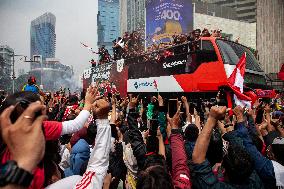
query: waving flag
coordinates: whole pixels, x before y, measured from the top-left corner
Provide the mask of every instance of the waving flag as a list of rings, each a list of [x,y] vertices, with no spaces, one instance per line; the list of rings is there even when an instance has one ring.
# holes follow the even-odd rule
[[[93,52],[93,48],[89,47],[89,46],[81,42],[80,41],[81,44],[93,53],[97,54],[94,50]]]
[[[243,93],[244,83],[244,79],[246,64],[246,52],[240,59],[238,65],[237,63],[236,67],[228,79],[228,84],[233,91],[234,92],[234,96],[235,104],[244,107],[244,106],[251,107],[252,99],[244,94]]]
[[[278,75],[278,77],[279,79],[284,81],[284,64],[283,64]]]

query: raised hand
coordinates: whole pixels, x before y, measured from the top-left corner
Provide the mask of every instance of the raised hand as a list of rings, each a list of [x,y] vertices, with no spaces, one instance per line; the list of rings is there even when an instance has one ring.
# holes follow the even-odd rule
[[[98,101],[97,99],[93,105],[93,111],[95,115],[98,119],[106,119],[108,118],[108,114],[110,110],[109,102],[108,102],[104,99],[99,99]]]
[[[270,108],[269,104],[266,104],[264,108],[264,109],[267,114],[271,113],[271,106]]]
[[[48,117],[44,114],[46,107],[44,106],[39,102],[31,103],[29,106],[20,116],[15,123],[11,123],[10,116],[15,108],[16,107],[12,106],[4,110],[0,117],[0,122],[2,133],[2,137],[4,141],[7,145],[13,159],[17,162],[18,166],[28,171],[32,172],[38,164],[42,159],[44,155],[45,149],[45,139],[44,134],[42,128],[42,122]],[[42,116],[35,117],[37,112],[42,112]]]
[[[129,103],[129,108],[135,108],[138,102],[138,97],[132,97]]]
[[[236,116],[238,122],[240,122],[244,121],[244,114],[245,108],[243,108],[240,106],[236,106],[233,110],[233,111]]]
[[[112,106],[116,106],[117,101],[116,96],[117,95],[113,94],[111,100],[111,102]]]
[[[162,96],[158,95],[158,100],[159,106],[164,106],[164,102]]]
[[[187,98],[184,96],[183,97],[182,95],[181,100],[185,105],[187,102]]]
[[[222,106],[216,107],[218,106],[214,106],[212,107],[211,108],[209,114],[209,118],[212,118],[216,120],[220,120],[224,118],[226,113],[226,109],[228,109],[224,106]]]
[[[160,132],[160,127],[158,127],[157,132],[157,136],[158,138],[162,137],[161,130]]]
[[[255,113],[253,109],[249,108],[247,111],[247,115],[253,117],[255,116]]]
[[[177,129],[179,128],[180,118],[180,114],[181,102],[178,102],[177,105],[177,111],[175,115],[174,114],[173,118],[170,118],[168,113],[167,115],[167,119],[169,123],[172,128],[173,129]]]
[[[87,90],[85,97],[85,105],[92,105],[95,101],[99,99],[100,97],[97,96],[98,92],[98,87],[97,85],[95,86],[90,85]]]

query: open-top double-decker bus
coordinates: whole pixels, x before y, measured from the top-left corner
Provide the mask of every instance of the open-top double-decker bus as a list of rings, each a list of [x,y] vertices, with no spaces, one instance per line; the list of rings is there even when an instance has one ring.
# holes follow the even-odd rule
[[[84,76],[84,82],[85,86],[99,79],[107,79],[114,83],[123,96],[129,93],[187,93],[196,94],[202,93],[207,94],[212,93],[216,93],[220,87],[227,85],[227,79],[233,71],[241,56],[246,52],[246,64],[245,85],[248,87],[262,89],[266,87],[265,75],[258,63],[254,55],[249,48],[237,43],[219,38],[211,37],[203,37],[197,42],[198,50],[191,50],[188,43],[179,45],[168,49],[152,53],[155,56],[166,51],[172,52],[172,54],[157,61],[149,60],[145,60],[144,55],[129,59],[121,60],[98,66],[85,71]]]

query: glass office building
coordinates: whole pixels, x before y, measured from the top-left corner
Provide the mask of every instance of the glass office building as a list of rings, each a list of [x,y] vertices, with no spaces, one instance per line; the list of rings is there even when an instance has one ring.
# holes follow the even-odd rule
[[[30,33],[31,37],[30,46],[31,59],[34,55],[41,55],[43,60],[47,58],[54,58],[55,56],[56,40],[55,28],[56,18],[52,13],[45,13],[31,22],[31,26]]]
[[[98,47],[100,47],[104,44],[106,48],[112,55],[112,41],[116,39],[120,36],[120,24],[119,16],[120,18],[119,7],[119,0],[99,0],[98,3],[98,14],[97,18],[98,30]]]

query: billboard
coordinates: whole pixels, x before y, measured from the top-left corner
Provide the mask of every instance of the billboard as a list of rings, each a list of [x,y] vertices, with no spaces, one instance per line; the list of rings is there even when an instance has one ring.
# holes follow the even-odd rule
[[[147,47],[157,41],[166,42],[170,41],[170,38],[175,34],[185,34],[190,32],[193,28],[193,11],[192,0],[146,0],[146,41]]]

